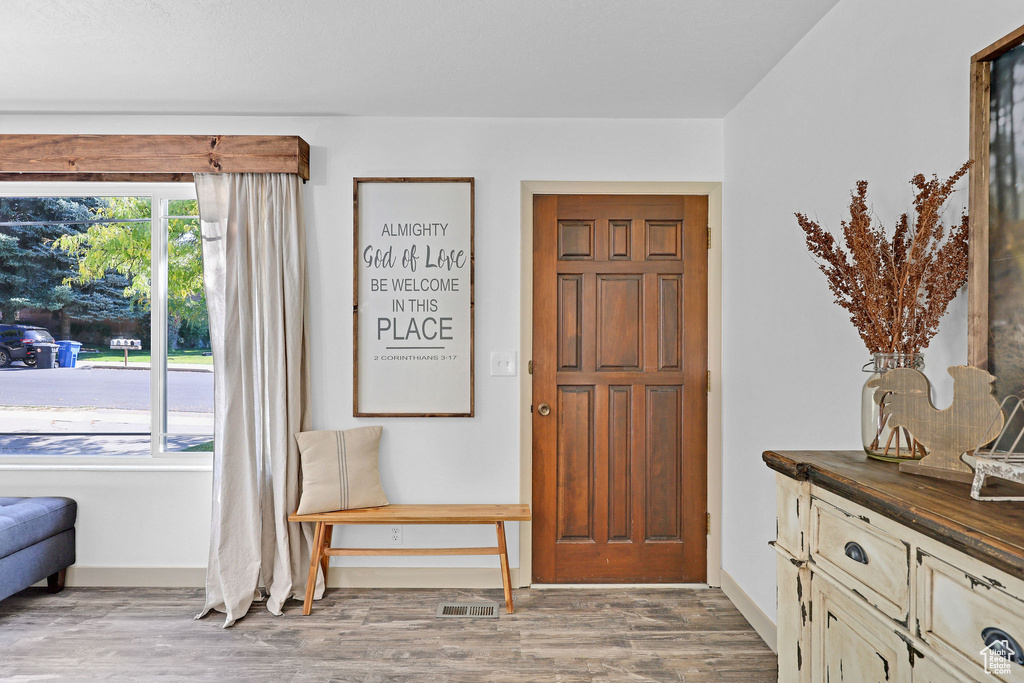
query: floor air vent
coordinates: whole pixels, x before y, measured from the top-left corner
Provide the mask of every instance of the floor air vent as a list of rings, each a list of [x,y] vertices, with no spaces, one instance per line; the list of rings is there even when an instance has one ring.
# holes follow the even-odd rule
[[[498,618],[498,608],[497,604],[492,602],[476,603],[462,603],[452,602],[450,603],[441,603],[437,612],[437,617],[442,618]]]

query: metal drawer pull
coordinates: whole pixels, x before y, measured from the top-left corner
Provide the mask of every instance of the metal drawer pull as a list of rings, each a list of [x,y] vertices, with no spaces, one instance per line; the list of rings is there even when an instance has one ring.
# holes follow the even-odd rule
[[[1001,629],[993,627],[983,629],[981,633],[986,648],[991,647],[991,651],[1003,658],[1020,666],[1024,666],[1024,653],[1015,639],[1010,636],[1007,632]]]
[[[868,564],[868,558],[866,553],[862,547],[857,543],[853,541],[846,543],[844,550],[847,557],[856,562],[866,565]]]

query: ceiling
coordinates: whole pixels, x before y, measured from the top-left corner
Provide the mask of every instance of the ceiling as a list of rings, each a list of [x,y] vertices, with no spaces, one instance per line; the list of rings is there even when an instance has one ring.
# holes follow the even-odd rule
[[[0,29],[0,113],[68,112],[517,117],[716,118],[724,116],[838,0],[304,0],[33,0],[4,3]]]

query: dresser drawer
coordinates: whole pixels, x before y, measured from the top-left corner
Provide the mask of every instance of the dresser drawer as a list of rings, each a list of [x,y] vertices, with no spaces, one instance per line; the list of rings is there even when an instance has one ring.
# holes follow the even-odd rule
[[[839,582],[859,594],[885,614],[900,622],[907,623],[909,611],[909,545],[872,525],[863,517],[853,515],[815,498],[811,505],[811,539],[810,556],[813,564],[819,567]]]
[[[989,680],[1024,681],[1024,652],[1018,652],[1009,664],[1002,660],[989,662],[990,678],[986,676],[986,639],[1001,640],[1005,634],[1016,643],[1018,651],[1024,648],[1024,603],[998,588],[992,580],[974,576],[943,561],[919,551],[917,579],[918,593],[918,624],[919,636],[930,645],[980,679]]]

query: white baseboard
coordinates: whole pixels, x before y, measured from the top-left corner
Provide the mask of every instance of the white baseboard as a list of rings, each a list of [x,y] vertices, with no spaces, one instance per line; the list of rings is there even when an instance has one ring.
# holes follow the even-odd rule
[[[68,568],[65,585],[83,587],[204,587],[206,579],[206,567],[92,567],[74,565]]]
[[[501,588],[500,570],[496,568],[436,567],[330,567],[327,587],[387,588]],[[205,587],[206,567],[85,567],[76,565],[68,568],[66,585],[81,587]],[[511,572],[512,585],[519,588],[519,567],[512,567]]]
[[[721,572],[721,589],[737,608],[771,650],[777,654],[777,633],[775,624],[756,604],[724,569]]]

